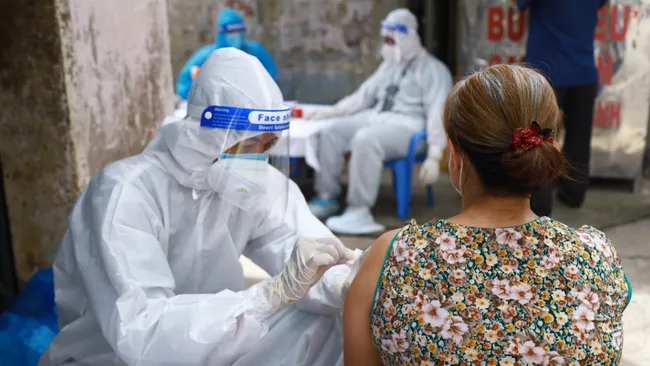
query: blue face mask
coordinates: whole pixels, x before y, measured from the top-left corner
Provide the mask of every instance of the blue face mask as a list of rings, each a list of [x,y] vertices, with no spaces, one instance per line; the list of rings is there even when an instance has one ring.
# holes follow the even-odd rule
[[[267,160],[269,154],[270,153],[266,152],[265,153],[257,154],[232,154],[224,153],[219,156],[219,159],[239,159],[252,160],[263,161]]]
[[[225,38],[227,45],[227,46],[232,47],[239,49],[243,48],[244,39],[245,41],[244,33],[230,33],[232,34],[227,34],[226,33]]]

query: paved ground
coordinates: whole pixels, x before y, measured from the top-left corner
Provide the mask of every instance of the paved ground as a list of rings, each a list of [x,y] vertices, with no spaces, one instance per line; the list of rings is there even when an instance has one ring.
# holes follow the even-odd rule
[[[626,273],[633,287],[633,295],[632,300],[624,314],[624,359],[621,366],[638,366],[650,364],[650,240],[650,219],[646,219],[637,222],[612,228],[605,231],[616,247],[622,259]]]
[[[553,216],[557,219],[573,226],[588,224],[605,231],[613,242],[622,258],[625,269],[634,289],[632,301],[624,315],[625,329],[624,359],[621,366],[637,366],[650,365],[650,182],[645,182],[638,194],[633,194],[618,186],[601,183],[594,185],[589,194],[588,200],[582,209],[572,210],[557,204]],[[460,199],[444,176],[435,187],[436,205],[433,209],[425,205],[424,189],[416,187],[413,199],[413,206],[411,215],[421,222],[454,215],[459,209]],[[389,228],[398,228],[404,223],[395,217],[395,205],[388,179],[382,187],[379,200],[383,205],[375,210],[378,220]],[[242,261],[248,284],[252,284],[267,276],[264,272],[245,258]],[[341,237],[345,244],[352,248],[367,248],[373,242],[377,235],[362,237]]]

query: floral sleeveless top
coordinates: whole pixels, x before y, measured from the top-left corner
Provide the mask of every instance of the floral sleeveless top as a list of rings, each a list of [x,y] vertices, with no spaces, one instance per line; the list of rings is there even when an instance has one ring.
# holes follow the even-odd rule
[[[370,316],[374,342],[379,349],[384,365],[618,365],[622,352],[622,313],[628,301],[628,284],[616,251],[603,233],[591,227],[573,229],[553,219],[542,217],[532,222],[516,227],[488,229],[463,226],[441,220],[418,226],[413,220],[397,234],[388,251],[378,283]]]

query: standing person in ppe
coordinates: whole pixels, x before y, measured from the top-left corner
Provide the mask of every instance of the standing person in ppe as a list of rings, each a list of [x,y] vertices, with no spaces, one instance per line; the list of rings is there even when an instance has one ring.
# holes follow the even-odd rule
[[[270,53],[260,44],[256,42],[246,40],[246,27],[243,17],[236,11],[230,8],[224,8],[219,14],[217,21],[216,43],[204,46],[193,54],[180,71],[176,87],[176,93],[182,100],[187,100],[191,85],[199,70],[211,53],[218,49],[229,47],[233,47],[241,50],[253,56],[257,57],[264,67],[274,80],[276,79],[276,65]]]
[[[452,86],[452,77],[446,66],[423,49],[417,31],[417,21],[414,15],[405,8],[391,11],[382,23],[381,36],[383,42],[381,52],[384,60],[372,76],[353,94],[343,99],[331,108],[315,111],[305,118],[313,119],[337,118],[336,122],[316,135],[313,141],[320,166],[316,173],[315,187],[318,197],[310,202],[310,208],[315,215],[323,220],[339,210],[337,199],[341,189],[339,180],[344,164],[344,153],[351,152],[346,211],[340,216],[330,217],[325,224],[335,232],[345,234],[359,234],[370,233],[384,230],[383,226],[375,222],[370,210],[377,198],[384,161],[407,156],[411,135],[426,128],[428,133],[428,157],[420,172],[421,183],[430,184],[437,180],[439,173],[439,164],[446,141],[441,122],[443,104]]]
[[[284,107],[280,90],[257,59],[233,48],[215,51],[207,60],[191,89],[187,118],[161,125],[158,135],[141,154],[110,164],[92,180],[75,205],[69,219],[70,225],[54,263],[55,292],[61,330],[41,359],[40,365],[228,365],[252,349],[268,330],[268,318],[281,309],[304,297],[326,267],[349,260],[352,256],[311,213],[298,187],[288,179],[288,164],[275,168],[267,163],[269,150],[289,124],[290,109]],[[245,289],[243,272],[238,260],[243,253],[270,274],[272,278]],[[331,238],[315,240],[305,236]]]

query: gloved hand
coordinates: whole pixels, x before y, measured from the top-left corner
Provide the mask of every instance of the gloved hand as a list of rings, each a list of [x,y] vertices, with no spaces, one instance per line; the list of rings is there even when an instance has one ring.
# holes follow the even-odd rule
[[[351,263],[350,262],[351,269],[350,273],[347,275],[340,285],[338,289],[338,293],[340,296],[342,303],[344,303],[345,298],[351,284],[359,270],[362,262],[366,254],[369,250],[369,248],[362,252],[359,250],[355,251],[355,255],[358,257]]]
[[[270,301],[276,311],[303,298],[312,286],[318,282],[325,271],[333,265],[345,263],[355,258],[355,253],[342,245],[339,241],[333,238],[318,239],[308,238],[298,238],[290,258],[282,272],[268,282],[268,288],[270,292]]]
[[[438,180],[440,172],[440,159],[442,154],[439,150],[434,147],[430,147],[427,158],[423,163],[421,167],[419,172],[419,176],[420,182],[424,185],[429,185],[434,183]]]
[[[321,281],[328,292],[338,299],[340,299],[340,308],[342,309],[345,297],[350,286],[360,268],[361,262],[367,250],[362,252],[361,250],[357,249],[353,253],[354,259],[350,260],[343,266],[335,266],[326,272]]]
[[[325,108],[321,108],[310,110],[305,110],[303,113],[303,119],[310,120],[321,120],[336,117],[340,115],[339,111],[334,107],[329,107]]]

